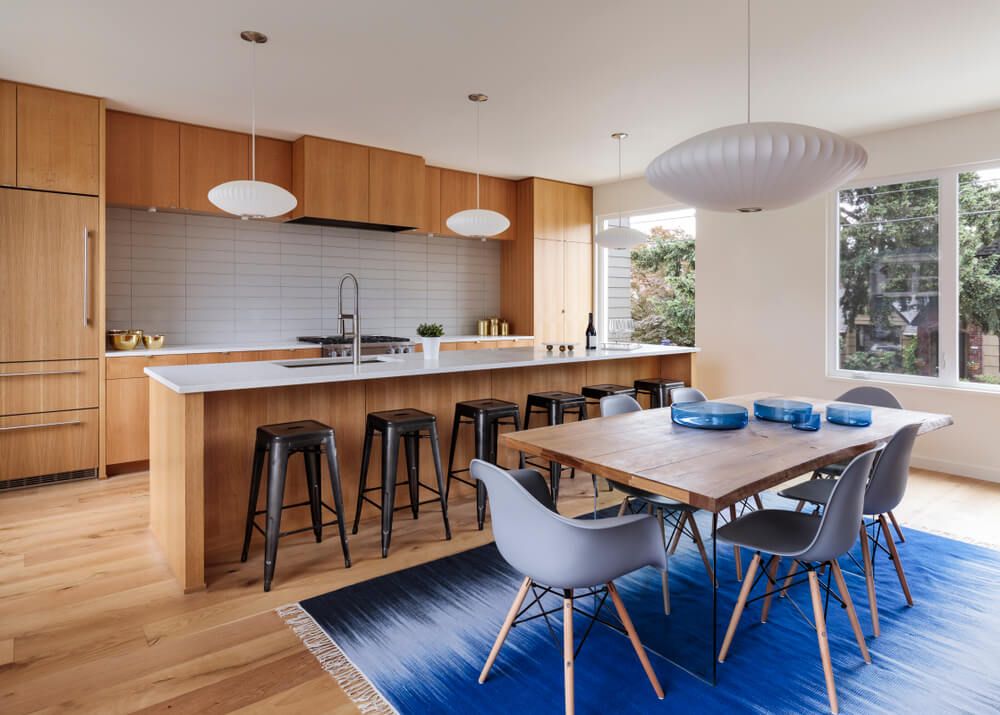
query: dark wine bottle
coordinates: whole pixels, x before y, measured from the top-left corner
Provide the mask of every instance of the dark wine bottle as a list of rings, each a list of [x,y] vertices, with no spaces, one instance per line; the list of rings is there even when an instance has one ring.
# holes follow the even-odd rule
[[[594,325],[593,314],[592,312],[588,314],[588,323],[585,336],[585,346],[587,350],[592,350],[597,348],[597,333]]]

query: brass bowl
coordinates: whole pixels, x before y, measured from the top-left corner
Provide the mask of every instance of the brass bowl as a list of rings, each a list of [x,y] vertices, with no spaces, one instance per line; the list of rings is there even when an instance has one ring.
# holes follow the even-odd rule
[[[137,335],[133,334],[118,333],[111,336],[113,347],[117,350],[133,350],[137,345],[139,339]]]
[[[157,349],[162,348],[165,340],[165,335],[152,335],[144,334],[141,338],[146,349]]]

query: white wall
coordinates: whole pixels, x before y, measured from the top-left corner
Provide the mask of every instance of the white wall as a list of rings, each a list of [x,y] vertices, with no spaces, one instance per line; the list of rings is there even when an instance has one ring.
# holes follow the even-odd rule
[[[833,398],[858,382],[826,377],[827,262],[832,194],[779,211],[745,215],[698,212],[696,342],[703,350],[697,357],[699,384],[711,396],[768,391]],[[908,408],[953,414],[955,426],[918,439],[914,461],[919,466],[1000,482],[1000,393],[886,384]],[[859,137],[871,155],[864,176],[880,177],[1000,158],[1000,112],[989,112]],[[601,186],[595,189],[596,212],[617,210],[620,200],[624,211],[671,204],[670,198],[656,196],[641,178],[614,188]]]
[[[411,337],[420,322],[440,322],[450,335],[476,333],[476,320],[499,313],[499,242],[249,221],[232,218],[108,209],[108,329],[133,327],[167,335],[168,344],[178,345],[235,340],[284,340],[300,335],[337,333],[338,284],[344,272],[356,273],[361,287],[361,326],[364,333]]]

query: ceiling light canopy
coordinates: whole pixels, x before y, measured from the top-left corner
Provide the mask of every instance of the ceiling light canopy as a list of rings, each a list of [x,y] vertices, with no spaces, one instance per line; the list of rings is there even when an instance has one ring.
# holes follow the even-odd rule
[[[629,249],[642,244],[648,240],[648,236],[637,230],[623,225],[623,213],[619,212],[618,225],[609,227],[597,233],[594,240],[599,246],[610,249]],[[618,142],[618,178],[620,183],[622,177],[622,151],[621,142],[629,136],[626,132],[616,132],[610,136]]]
[[[746,123],[719,128],[695,136],[671,148],[654,159],[645,170],[650,185],[677,200],[702,209],[750,213],[787,207],[842,184],[862,170],[867,162],[867,151],[858,143],[823,129],[805,125],[780,122],[750,122],[750,0],[747,0],[747,76]]]
[[[486,239],[504,232],[510,227],[510,220],[501,213],[491,210],[480,208],[479,123],[480,105],[488,100],[488,96],[481,93],[468,94],[468,99],[476,105],[476,208],[458,211],[447,218],[445,222],[450,230],[462,236]]]
[[[240,37],[251,44],[251,180],[236,180],[222,183],[212,188],[208,193],[209,201],[223,211],[246,219],[271,218],[290,212],[298,204],[295,196],[285,189],[275,184],[256,180],[255,161],[256,156],[255,147],[256,132],[255,109],[255,45],[267,42],[267,36],[261,33],[247,30],[241,33]]]

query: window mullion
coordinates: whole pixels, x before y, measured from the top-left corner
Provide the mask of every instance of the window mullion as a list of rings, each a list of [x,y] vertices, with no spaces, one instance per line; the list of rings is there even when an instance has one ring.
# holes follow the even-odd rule
[[[940,176],[939,187],[939,301],[938,319],[939,335],[940,381],[947,385],[954,386],[959,385],[959,304],[958,253],[958,172],[950,171]]]

